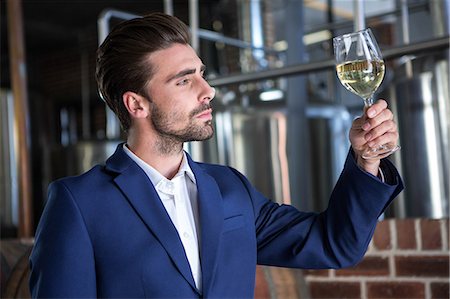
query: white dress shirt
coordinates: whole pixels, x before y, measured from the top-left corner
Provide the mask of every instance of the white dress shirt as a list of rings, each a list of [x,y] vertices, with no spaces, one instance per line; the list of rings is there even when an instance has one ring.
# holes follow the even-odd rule
[[[177,174],[170,180],[165,177],[152,167],[137,156],[124,144],[123,146],[125,153],[141,167],[150,179],[156,190],[170,218],[178,233],[183,245],[191,270],[196,286],[201,291],[202,289],[201,280],[201,270],[199,250],[199,236],[198,213],[197,190],[195,177],[188,164],[186,155],[183,151],[183,159]]]

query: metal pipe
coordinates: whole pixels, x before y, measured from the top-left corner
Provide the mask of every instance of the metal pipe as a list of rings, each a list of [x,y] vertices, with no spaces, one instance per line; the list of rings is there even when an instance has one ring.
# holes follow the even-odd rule
[[[18,181],[17,170],[17,160],[15,148],[14,121],[14,100],[11,90],[0,90],[0,165],[2,165],[0,168],[0,205],[2,209],[0,212],[0,216],[2,220],[2,225],[9,227],[18,227],[19,221],[18,217],[19,213],[18,206],[19,201],[18,196],[19,191],[17,181]]]
[[[109,33],[109,23],[110,19],[114,17],[120,19],[125,20],[134,19],[132,18],[142,17],[142,16],[126,12],[113,9],[104,9],[100,14],[97,22],[98,26],[99,45],[102,43]]]
[[[199,42],[199,36],[198,32],[199,26],[199,16],[198,0],[189,0],[189,19],[191,34],[191,46],[198,54],[200,49],[199,48],[200,43]]]
[[[449,47],[450,36],[443,37],[437,38],[430,40],[402,46],[397,47],[389,49],[383,50],[383,56],[387,59],[392,59],[400,57],[404,55],[414,54],[425,51],[438,50],[444,49]]]
[[[403,44],[406,45],[410,43],[409,26],[409,20],[408,5],[407,0],[401,0],[401,24],[402,34]],[[406,76],[408,79],[412,78],[413,74],[412,64],[410,59],[408,59],[405,64],[406,72]]]
[[[262,13],[261,0],[254,0],[250,2],[249,6],[250,12],[250,33],[252,44],[258,47],[263,47],[264,43],[264,29],[262,17]],[[264,65],[264,51],[257,49],[253,49],[252,54],[254,60],[258,63],[260,67],[264,68],[267,65]]]
[[[172,15],[174,14],[173,5],[173,1],[171,0],[164,0],[164,12],[167,14]]]
[[[330,68],[334,68],[335,64],[335,59],[329,59],[321,61],[303,64],[299,64],[288,66],[281,68],[236,75],[221,77],[209,80],[210,85],[217,87],[226,85],[242,83],[263,80],[265,79],[296,75],[300,74],[325,70]],[[412,54],[424,51],[437,50],[444,49],[449,47],[449,36],[444,37],[408,45],[405,45],[390,49],[383,50],[383,55],[386,60],[397,58],[404,55]]]
[[[403,44],[409,44],[410,42],[409,29],[409,20],[408,5],[407,0],[401,0],[401,24],[402,34]]]
[[[241,40],[233,38],[227,37],[220,33],[208,30],[203,29],[199,29],[198,32],[201,39],[217,42],[221,42],[222,43],[240,48],[258,50],[262,50],[269,54],[277,54],[280,52],[272,48],[264,46],[260,47],[255,46],[252,44],[248,42]]]
[[[244,83],[248,82],[280,77],[296,75],[315,71],[324,70],[332,67],[335,65],[335,61],[330,59],[322,61],[304,64],[298,64],[281,68],[267,70],[249,73],[233,75],[229,76],[221,77],[209,80],[209,84],[215,87],[239,83]]]
[[[31,173],[31,151],[29,123],[29,112],[27,86],[27,79],[23,22],[22,1],[18,0],[7,0],[7,12],[9,47],[11,76],[11,80],[14,100],[14,123],[16,144],[15,148],[18,174],[19,196],[19,218],[18,237],[23,238],[33,236],[33,227]]]
[[[316,27],[312,30],[304,33],[308,34],[325,30],[335,31],[336,30],[346,28],[350,26],[354,21],[344,20],[336,21],[332,23],[327,23]],[[393,15],[396,16],[401,16],[401,9],[397,9],[391,11],[371,16],[366,18],[366,23],[377,22],[381,21],[385,18]],[[409,13],[424,11],[428,10],[430,5],[429,1],[425,1],[421,3],[409,4],[408,9]]]
[[[364,1],[362,0],[354,0],[354,31],[356,32],[365,29],[366,26],[365,21],[364,5]]]
[[[82,46],[80,48],[80,52],[81,78],[81,95],[82,117],[82,135],[83,139],[89,139],[91,136],[90,132],[91,120],[90,97],[89,71],[89,56],[84,45],[84,35],[81,33],[78,34],[79,42]]]

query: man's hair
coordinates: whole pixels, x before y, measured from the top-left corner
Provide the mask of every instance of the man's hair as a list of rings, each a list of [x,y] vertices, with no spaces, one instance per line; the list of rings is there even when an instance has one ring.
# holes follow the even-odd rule
[[[128,112],[123,103],[122,97],[125,92],[130,91],[137,93],[148,98],[146,91],[147,84],[152,76],[154,71],[148,59],[151,54],[156,51],[168,48],[176,43],[183,44],[188,44],[190,39],[189,28],[181,21],[175,17],[161,13],[153,13],[143,17],[130,20],[121,23],[114,27],[97,51],[96,70],[96,78],[101,95],[106,103],[115,113],[119,119],[123,130],[127,132],[131,124],[131,120]]]

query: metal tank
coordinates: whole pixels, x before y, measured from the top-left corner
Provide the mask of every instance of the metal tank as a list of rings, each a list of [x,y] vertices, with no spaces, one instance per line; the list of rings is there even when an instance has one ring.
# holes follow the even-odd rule
[[[449,216],[449,130],[450,111],[449,106],[449,76],[448,71],[449,67],[448,60],[436,60],[431,57],[425,57],[412,61],[417,73],[410,79],[404,77],[393,85],[397,114],[400,136],[401,149],[400,156],[402,168],[402,173],[405,183],[403,206],[401,210],[403,215],[395,215],[402,217],[416,217],[441,218]]]
[[[0,212],[1,232],[3,237],[10,237],[14,235],[19,223],[18,215],[19,213],[19,189],[18,180],[17,157],[17,152],[14,145],[17,138],[14,136],[14,99],[11,91],[0,89],[0,96],[0,177]]]

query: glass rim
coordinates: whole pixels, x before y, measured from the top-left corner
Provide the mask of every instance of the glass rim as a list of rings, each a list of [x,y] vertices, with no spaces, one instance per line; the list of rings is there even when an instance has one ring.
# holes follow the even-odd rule
[[[347,33],[334,37],[333,36],[333,40],[339,40],[350,37],[351,36],[357,35],[363,32],[368,32],[372,34],[371,28],[369,27],[362,29],[355,32],[351,32]]]

